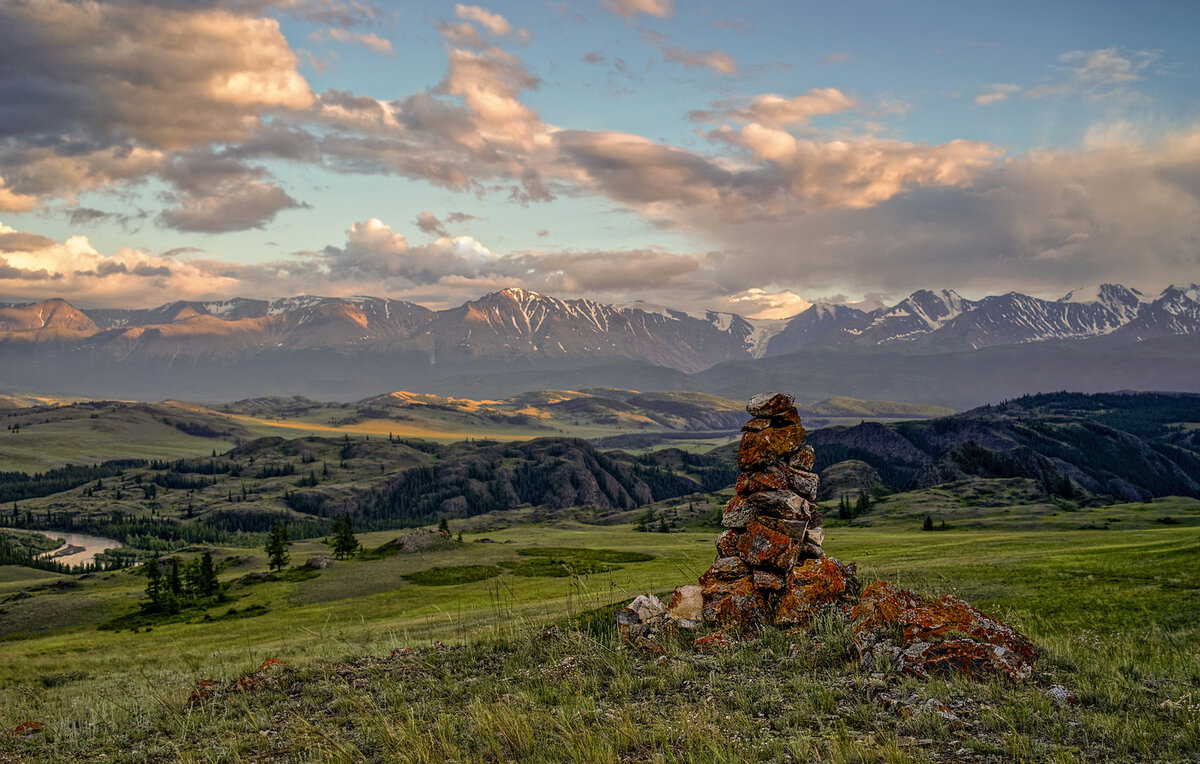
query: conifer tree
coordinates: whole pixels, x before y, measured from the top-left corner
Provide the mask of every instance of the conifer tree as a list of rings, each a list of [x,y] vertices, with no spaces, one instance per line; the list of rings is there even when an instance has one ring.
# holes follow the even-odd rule
[[[288,545],[290,540],[284,526],[279,523],[275,523],[270,532],[265,548],[269,558],[269,568],[273,570],[281,570],[288,565],[289,561]]]
[[[199,568],[200,573],[199,577],[200,591],[203,596],[212,596],[218,593],[219,585],[217,578],[215,566],[211,552],[205,552],[200,559]]]
[[[335,520],[333,524],[334,537],[333,542],[335,557],[340,559],[353,554],[357,551],[359,544],[354,534],[352,520],[347,516]]]
[[[152,558],[145,563],[146,578],[147,576],[146,593],[155,606],[159,605],[162,593],[162,573],[157,558]]]

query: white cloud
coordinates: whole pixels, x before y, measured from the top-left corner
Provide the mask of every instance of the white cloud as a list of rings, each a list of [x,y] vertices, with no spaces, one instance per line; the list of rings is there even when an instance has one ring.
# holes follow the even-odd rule
[[[666,18],[672,15],[674,0],[602,0],[604,7],[623,18],[630,19],[640,13],[660,18]]]
[[[985,106],[1004,101],[1014,94],[1018,93],[1023,89],[1018,85],[1001,83],[988,85],[983,92],[975,97],[974,102],[978,105]]]
[[[472,6],[455,4],[455,14],[458,18],[475,22],[485,29],[493,36],[503,36],[513,33],[513,28],[505,17],[497,13],[491,12],[479,6]]]
[[[352,32],[336,27],[312,33],[309,38],[319,41],[329,39],[348,44],[357,45],[374,52],[392,56],[394,52],[392,42],[373,33]]]

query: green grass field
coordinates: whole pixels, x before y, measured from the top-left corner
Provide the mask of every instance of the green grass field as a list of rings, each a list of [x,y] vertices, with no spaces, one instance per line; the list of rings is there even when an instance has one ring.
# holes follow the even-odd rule
[[[829,529],[827,550],[840,559],[857,561],[862,579],[883,578],[927,594],[954,593],[1028,632],[1044,651],[1038,678],[1066,685],[1081,702],[1061,709],[1035,688],[957,680],[931,683],[864,673],[846,650],[844,629],[831,624],[815,639],[773,632],[730,654],[705,656],[675,645],[665,662],[626,649],[603,627],[610,609],[644,591],[664,593],[697,577],[712,559],[713,530],[662,535],[586,525],[526,526],[469,534],[448,550],[335,562],[312,578],[233,584],[267,565],[262,550],[218,550],[234,601],[209,610],[210,621],[164,624],[136,632],[96,630],[97,623],[135,608],[145,582],[136,571],[104,573],[65,586],[66,577],[1,568],[0,723],[11,729],[28,720],[46,725],[39,732],[3,738],[0,751],[25,760],[79,759],[232,761],[511,760],[766,760],[919,761],[974,756],[987,760],[1183,760],[1200,753],[1200,526],[1192,523],[1127,530],[954,529],[930,533],[908,520]],[[651,560],[607,563],[617,569],[586,575],[517,575],[513,566],[536,559],[582,560],[563,548],[641,553]],[[272,657],[285,665],[265,670],[261,684],[187,709],[188,696],[203,679],[225,686]],[[921,709],[906,716],[880,699],[916,695],[916,707],[933,697],[960,709],[961,725]],[[292,544],[293,565],[330,550],[316,540]],[[468,566],[496,569],[484,579],[455,584],[454,570]],[[1171,509],[1177,516],[1200,517],[1200,503],[1180,500]],[[375,548],[396,534],[362,534],[363,547]],[[547,623],[559,624],[558,637],[540,637]],[[638,559],[601,553],[593,559]]]

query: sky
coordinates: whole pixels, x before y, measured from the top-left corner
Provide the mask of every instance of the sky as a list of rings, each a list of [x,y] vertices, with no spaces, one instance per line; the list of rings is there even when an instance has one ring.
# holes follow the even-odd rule
[[[64,297],[80,307],[147,307],[178,299],[368,294],[445,308],[509,286],[618,304],[638,300],[692,310],[714,309],[767,318],[793,316],[813,301],[897,300],[919,288],[953,288],[969,298],[1013,290],[1048,298],[1104,281],[1155,291],[1200,277],[1200,2],[1032,2],[689,2],[685,0],[528,0],[471,4],[350,0],[0,0],[0,302]]]

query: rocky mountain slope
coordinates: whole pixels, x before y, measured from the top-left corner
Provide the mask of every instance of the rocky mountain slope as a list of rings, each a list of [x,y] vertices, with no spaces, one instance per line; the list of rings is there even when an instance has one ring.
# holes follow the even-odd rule
[[[81,310],[60,299],[0,308],[0,388],[101,396],[229,398],[283,393],[346,399],[379,390],[401,388],[480,396],[549,387],[619,386],[646,389],[698,389],[739,398],[763,386],[729,387],[729,378],[762,377],[801,352],[806,373],[815,372],[814,353],[836,353],[833,369],[856,357],[881,372],[875,382],[903,383],[913,375],[893,372],[896,366],[937,364],[936,356],[1009,347],[1103,339],[1100,351],[1110,359],[1147,340],[1200,336],[1200,286],[1172,286],[1153,299],[1119,285],[1106,285],[1051,301],[1014,293],[968,301],[952,291],[919,291],[893,306],[867,311],[819,302],[791,319],[763,321],[711,310],[699,315],[642,303],[619,307],[586,300],[564,300],[520,289],[503,290],[450,309],[434,311],[409,302],[367,297],[177,302],[147,310]],[[816,398],[840,395],[960,405],[964,401],[912,396],[920,381],[899,390],[823,388]],[[1139,375],[1121,386],[1186,389],[1159,383],[1158,366],[1139,363]],[[1021,387],[992,390],[967,403],[1031,391]],[[1039,351],[1025,348],[1009,355],[1021,367]],[[1055,385],[1086,389],[1069,380]]]
[[[1032,478],[1047,495],[1071,498],[1098,496],[1124,501],[1137,501],[1165,495],[1200,496],[1200,449],[1193,434],[1200,421],[1200,395],[1135,393],[1091,395],[1057,393],[1022,398],[937,419],[890,424],[868,423],[852,427],[827,428],[811,433],[809,441],[817,451],[819,470],[851,458],[869,464],[891,490],[922,488],[971,476]]]

